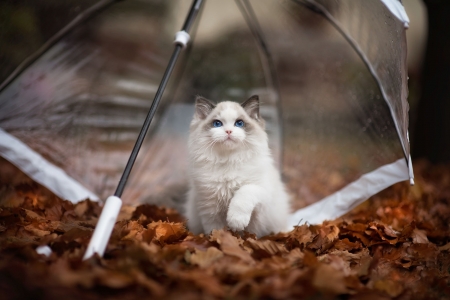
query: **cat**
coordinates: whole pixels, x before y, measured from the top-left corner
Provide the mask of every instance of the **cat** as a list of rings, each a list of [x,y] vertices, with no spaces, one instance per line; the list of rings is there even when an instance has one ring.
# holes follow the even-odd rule
[[[234,231],[247,231],[259,237],[269,234],[287,230],[287,222],[290,210],[288,197],[278,171],[275,167],[268,145],[268,137],[265,131],[265,123],[259,112],[259,97],[255,95],[241,104],[228,101],[221,102],[216,105],[207,99],[197,96],[195,103],[195,112],[190,127],[190,132],[188,144],[189,158],[189,188],[185,210],[188,228],[195,234],[204,233],[208,234],[214,229],[220,229],[227,227]]]

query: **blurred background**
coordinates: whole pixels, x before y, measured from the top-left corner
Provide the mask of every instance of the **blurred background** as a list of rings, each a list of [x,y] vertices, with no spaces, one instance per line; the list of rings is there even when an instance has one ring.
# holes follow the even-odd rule
[[[275,83],[270,81],[270,62],[262,60],[246,22],[234,2],[216,2],[202,10],[200,23],[194,30],[195,43],[180,62],[166,93],[161,109],[164,113],[157,116],[151,133],[152,143],[147,143],[143,150],[153,155],[142,157],[130,179],[134,187],[128,190],[126,197],[135,201],[167,201],[168,196],[175,202],[184,188],[186,162],[185,141],[188,123],[192,113],[192,106],[188,104],[197,93],[217,101],[227,99],[243,102],[250,94],[259,94],[264,100],[264,112],[275,158],[282,170],[291,192],[297,200],[293,207],[298,208],[314,202],[341,188],[361,175],[381,165],[395,161],[401,152],[395,131],[387,130],[392,127],[385,105],[372,103],[372,99],[381,99],[376,85],[355,53],[323,18],[297,6],[284,5],[283,9],[296,16],[290,20],[271,17],[279,8],[267,1],[263,8],[254,7],[258,15],[275,52],[284,53],[296,46],[296,57],[278,55],[275,62],[282,91],[283,115],[279,114]],[[29,103],[37,91],[42,102],[53,97],[71,100],[44,110],[40,105],[30,105],[26,118],[2,119],[2,126],[57,165],[73,168],[73,177],[83,182],[91,182],[95,191],[103,198],[114,188],[146,112],[171,52],[174,32],[179,31],[191,1],[136,0],[119,2],[71,33],[64,43],[57,43],[36,65],[35,69],[22,76],[16,88],[3,93],[3,97],[17,97]],[[449,46],[446,18],[450,5],[438,0],[403,0],[404,5],[410,19],[410,27],[407,31],[410,117],[410,133],[413,159],[424,157],[434,163],[450,162],[450,126],[448,94],[450,67],[446,50]],[[5,0],[0,3],[0,82],[6,79],[20,64],[81,12],[98,1],[90,0],[65,1],[49,0]],[[61,140],[34,128],[50,128],[57,123],[62,134]],[[84,138],[81,144],[76,137],[83,135],[87,126],[101,138],[95,141]],[[53,123],[44,117],[52,111],[61,117]],[[379,112],[379,120],[367,119],[368,112]],[[4,108],[14,112],[25,103]],[[110,149],[107,157],[99,149]],[[277,126],[282,117],[285,127]],[[276,31],[284,27],[282,36]],[[352,137],[346,132],[357,132]],[[27,85],[32,86],[28,95]]]

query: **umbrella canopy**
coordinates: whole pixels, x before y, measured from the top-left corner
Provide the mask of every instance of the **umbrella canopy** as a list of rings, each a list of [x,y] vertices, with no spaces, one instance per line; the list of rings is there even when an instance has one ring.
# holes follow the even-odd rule
[[[396,182],[413,177],[406,167],[409,157],[405,25],[407,21],[397,1],[299,1],[206,1],[192,32],[192,45],[187,48],[176,67],[130,177],[122,199],[129,203],[146,201],[181,208],[187,180],[187,139],[195,94],[199,94],[215,101],[227,100],[242,101],[252,94],[258,94],[262,102],[262,115],[265,119],[271,148],[291,194],[293,209],[315,204],[293,216],[293,225],[305,217],[312,223],[339,216],[371,195]],[[164,71],[172,49],[173,36],[183,23],[189,4],[184,1],[130,1],[100,1],[74,21],[77,26],[71,26],[45,47],[26,68],[22,68],[3,83],[0,95],[0,154],[62,197],[75,201],[85,198],[105,198],[115,189]],[[319,219],[310,218],[319,211],[323,212]],[[61,184],[73,192],[60,191]],[[14,151],[15,144],[23,148]],[[396,17],[394,8],[401,12]]]

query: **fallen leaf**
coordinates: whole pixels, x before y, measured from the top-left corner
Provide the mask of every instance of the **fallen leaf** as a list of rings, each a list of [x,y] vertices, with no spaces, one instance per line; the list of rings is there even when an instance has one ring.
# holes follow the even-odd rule
[[[210,276],[206,276],[204,270],[191,270],[184,272],[180,272],[177,270],[172,269],[168,268],[170,269],[166,269],[169,275],[178,280],[189,282],[191,283],[212,295],[217,297],[221,297],[225,295],[224,288],[217,279],[216,277]]]
[[[214,247],[210,247],[205,251],[196,250],[190,257],[190,262],[191,264],[195,264],[201,267],[201,268],[205,268],[209,266],[215,261],[218,259],[222,258],[224,256],[223,252],[218,249]]]
[[[142,235],[144,230],[144,228],[139,222],[135,221],[128,221],[122,228],[122,230],[121,235],[122,235],[121,239],[124,240],[142,241],[143,239]]]
[[[415,228],[412,233],[411,236],[413,240],[413,243],[429,243],[426,232],[424,230],[420,230],[416,228]]]
[[[299,248],[295,248],[288,253],[289,254],[282,256],[285,258],[292,264],[296,264],[302,261],[303,261],[305,255]]]
[[[382,279],[374,282],[374,288],[378,290],[382,291],[386,293],[390,296],[395,298],[396,297],[400,295],[403,291],[403,287],[402,286],[399,282],[391,280],[392,279]]]
[[[367,228],[368,227],[367,224],[357,223],[353,223],[346,225],[344,228],[350,231],[358,232],[363,233]]]
[[[142,272],[136,269],[135,269],[131,271],[131,274],[134,278],[138,284],[143,286],[149,291],[156,297],[163,297],[166,292],[164,286],[148,277]]]
[[[312,285],[319,290],[323,292],[328,294],[337,295],[344,294],[349,292],[345,284],[345,278],[344,274],[341,270],[337,270],[333,267],[329,265],[320,263],[316,269],[314,275],[312,279]]]
[[[165,221],[170,222],[177,222],[182,223],[184,220],[175,210],[166,208],[161,208],[154,205],[147,204],[143,204],[135,208],[132,214],[132,219],[137,220],[142,216],[146,217],[141,219],[143,223],[142,225],[146,226],[149,222]]]
[[[94,274],[96,283],[102,286],[108,287],[114,289],[121,289],[131,285],[135,282],[132,277],[120,272],[99,268],[95,268],[93,274]]]
[[[228,232],[223,230],[213,230],[210,236],[210,240],[217,242],[220,246],[224,254],[236,257],[240,259],[246,263],[254,263],[253,259],[249,253],[242,249],[236,237],[235,237]]]
[[[244,244],[249,247],[255,251],[264,253],[265,256],[281,255],[282,254],[288,253],[288,252],[284,245],[270,240],[255,240],[251,238],[248,238]]]
[[[119,214],[117,218],[117,222],[118,221],[128,220],[131,219],[136,209],[136,207],[127,205],[123,205],[120,210]]]
[[[78,217],[79,215],[79,217],[84,215],[88,209],[88,205],[89,205],[87,201],[82,201],[78,203],[77,204],[74,209],[75,212]]]
[[[160,221],[156,222],[149,223],[147,227],[149,232],[154,232],[154,240],[164,243],[171,243],[179,241],[183,239],[187,236],[187,231],[183,223],[170,223]]]
[[[35,235],[35,236],[42,237],[50,234],[51,232],[46,230],[42,230],[36,227],[36,225],[32,224],[25,226],[24,229],[29,232]]]
[[[346,250],[348,251],[353,250],[357,250],[362,249],[362,245],[359,241],[353,242],[351,242],[348,238],[344,238],[346,239],[339,240],[335,243],[334,247],[339,250]]]
[[[319,228],[319,234],[314,237],[313,242],[308,245],[308,248],[311,249],[317,250],[318,254],[328,249],[337,241],[339,234],[340,231],[338,227],[334,225],[324,225]]]
[[[448,243],[443,246],[439,247],[439,250],[442,251],[446,251],[450,250],[450,243]]]
[[[308,225],[305,224],[300,226],[295,226],[293,231],[291,231],[288,235],[287,241],[286,243],[292,247],[303,247],[305,246],[312,241],[314,237]]]
[[[26,221],[45,221],[45,218],[42,216],[41,216],[35,212],[31,210],[25,209],[21,209],[21,215],[23,215],[24,216]]]
[[[308,267],[313,267],[317,265],[318,263],[318,259],[314,253],[312,251],[306,250],[305,252],[304,250],[303,263],[304,265]]]

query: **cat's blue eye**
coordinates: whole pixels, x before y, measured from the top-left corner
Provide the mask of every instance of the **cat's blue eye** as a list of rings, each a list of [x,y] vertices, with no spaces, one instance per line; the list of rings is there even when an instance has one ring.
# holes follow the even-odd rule
[[[213,122],[213,126],[216,127],[221,127],[223,125],[221,121],[217,120],[214,120]]]
[[[235,122],[235,126],[238,127],[243,127],[245,123],[244,122],[243,120],[238,120]]]

